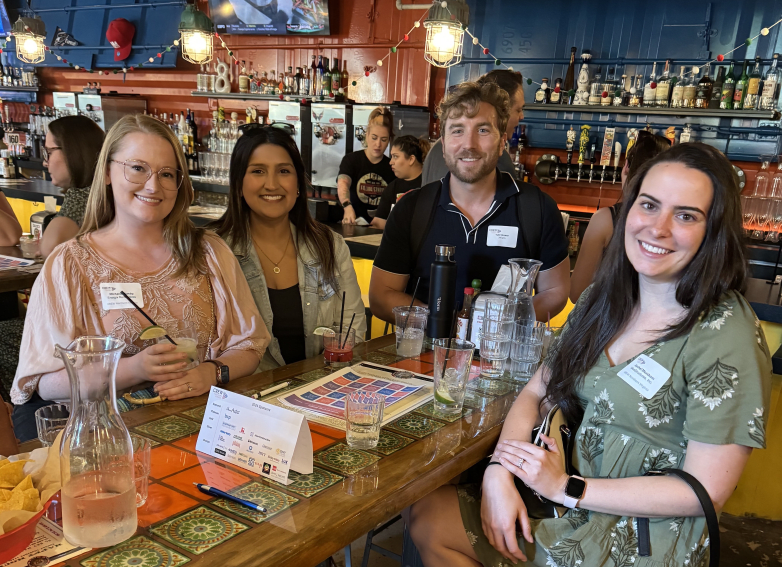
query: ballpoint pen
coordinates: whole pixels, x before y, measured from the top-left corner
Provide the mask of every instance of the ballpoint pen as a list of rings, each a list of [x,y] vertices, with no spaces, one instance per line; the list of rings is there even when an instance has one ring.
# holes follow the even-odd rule
[[[246,500],[237,497],[207,485],[193,482],[193,484],[202,492],[208,495],[225,498],[237,503],[248,507],[259,512],[266,513],[267,509],[262,506]]]
[[[291,383],[287,381],[276,385],[252,395],[251,398],[258,399],[267,395],[273,393],[286,387]]]

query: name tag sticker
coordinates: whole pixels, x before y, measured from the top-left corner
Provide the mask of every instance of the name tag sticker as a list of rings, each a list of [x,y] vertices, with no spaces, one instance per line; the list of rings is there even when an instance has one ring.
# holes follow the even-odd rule
[[[109,283],[100,283],[101,298],[103,310],[108,311],[108,310],[133,308],[133,305],[120,294],[124,291],[139,307],[143,308],[144,304],[141,286],[139,283]]]
[[[489,226],[487,236],[487,246],[495,246],[500,247],[515,248],[517,244],[518,232],[518,227],[508,226]]]
[[[641,354],[622,370],[618,374],[625,382],[647,399],[652,398],[667,381],[672,374],[664,367],[645,354]]]

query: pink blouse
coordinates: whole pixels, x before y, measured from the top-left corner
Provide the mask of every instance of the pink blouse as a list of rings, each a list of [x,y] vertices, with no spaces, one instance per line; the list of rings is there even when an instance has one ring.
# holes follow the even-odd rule
[[[58,247],[47,259],[33,287],[26,318],[18,365],[11,392],[11,400],[18,405],[27,402],[35,391],[42,375],[62,370],[64,364],[54,353],[55,343],[65,347],[75,338],[86,335],[111,335],[125,341],[124,357],[134,355],[154,342],[139,340],[139,333],[151,324],[134,309],[102,310],[100,283],[140,283],[145,312],[159,325],[169,330],[176,329],[179,321],[193,322],[197,328],[199,352],[208,351],[208,358],[216,358],[228,350],[249,350],[256,353],[260,361],[270,341],[270,336],[258,311],[245,278],[233,253],[221,239],[212,233],[207,233],[203,239],[209,275],[172,277],[177,266],[173,258],[163,266],[150,273],[133,272],[102,258],[91,245],[92,238],[90,234],[69,241]]]

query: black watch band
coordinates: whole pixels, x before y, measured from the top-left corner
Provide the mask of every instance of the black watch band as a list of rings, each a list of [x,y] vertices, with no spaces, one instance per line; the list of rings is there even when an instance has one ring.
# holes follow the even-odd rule
[[[203,362],[206,363],[210,363],[215,365],[216,369],[216,386],[222,386],[228,384],[229,380],[229,367],[220,363],[221,362],[214,360],[208,359]]]
[[[352,206],[350,200],[346,200],[341,202],[341,205],[343,209],[347,208],[347,206]]]

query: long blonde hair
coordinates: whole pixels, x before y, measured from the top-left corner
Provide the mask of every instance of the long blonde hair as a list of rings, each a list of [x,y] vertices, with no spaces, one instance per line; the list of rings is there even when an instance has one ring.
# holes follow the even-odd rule
[[[178,167],[183,173],[183,178],[172,212],[163,220],[163,237],[170,248],[177,263],[175,277],[207,272],[203,241],[204,230],[196,227],[189,218],[188,209],[194,198],[194,191],[188,173],[187,163],[179,141],[169,127],[149,116],[137,114],[123,116],[108,132],[98,158],[84,219],[79,236],[95,231],[111,223],[116,215],[114,199],[111,187],[104,182],[113,156],[119,151],[126,136],[136,133],[150,134],[163,139],[171,145],[177,160]]]

